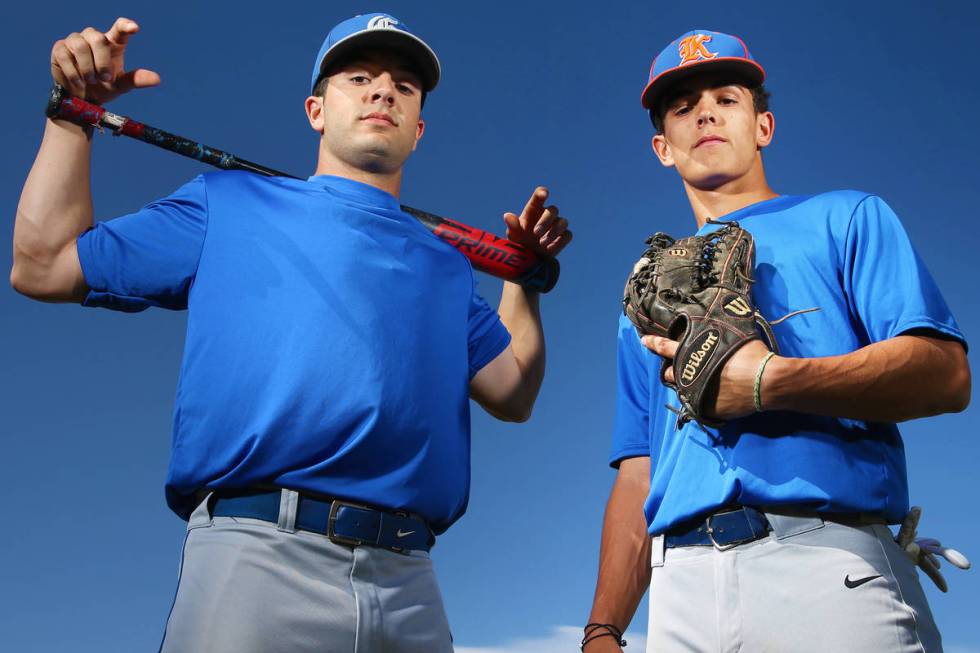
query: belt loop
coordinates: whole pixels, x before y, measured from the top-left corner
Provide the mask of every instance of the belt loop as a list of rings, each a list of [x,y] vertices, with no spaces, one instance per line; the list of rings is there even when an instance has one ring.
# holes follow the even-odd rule
[[[812,512],[808,514],[784,514],[774,513],[767,510],[765,514],[775,536],[779,540],[819,529],[824,526],[824,520],[816,513]]]
[[[188,528],[192,528],[209,525],[212,521],[211,509],[212,499],[214,495],[213,492],[207,492],[203,494],[203,498],[188,519]]]
[[[299,495],[297,491],[286,489],[281,489],[280,494],[280,501],[277,528],[280,532],[296,533],[296,521]]]
[[[665,558],[665,538],[663,534],[651,537],[651,568],[663,567]]]

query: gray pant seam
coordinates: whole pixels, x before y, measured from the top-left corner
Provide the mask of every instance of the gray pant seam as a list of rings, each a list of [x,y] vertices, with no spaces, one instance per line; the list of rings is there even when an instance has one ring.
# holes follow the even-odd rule
[[[912,620],[913,626],[913,633],[920,651],[926,653],[920,637],[918,631],[919,624],[914,610],[908,604],[904,596],[899,579],[892,566],[891,561],[881,541],[879,533],[875,527],[871,526],[873,532],[877,543],[888,569],[889,575],[897,592],[903,608],[908,613]]]
[[[363,617],[361,613],[361,605],[358,599],[358,588],[354,578],[355,565],[357,564],[356,556],[356,552],[352,552],[350,572],[348,576],[354,598],[355,619],[354,638],[354,647],[352,653],[358,653],[360,644],[361,624]]]
[[[370,596],[372,608],[375,612],[377,616],[377,623],[378,643],[383,648],[386,644],[385,621],[385,613],[381,604],[380,597],[377,589],[377,585],[372,582],[371,587]],[[375,567],[375,559],[373,555],[369,555],[368,558],[370,565],[369,569],[371,574],[372,580],[377,577],[377,571]]]
[[[184,541],[182,545],[178,574],[177,583],[172,601],[171,606],[164,624],[164,632],[158,649],[158,653],[162,653],[163,649],[166,644],[167,633],[169,624],[176,602],[177,596],[179,591],[184,569],[184,558],[188,541],[190,528],[188,531],[185,535]]]
[[[739,576],[739,564],[738,566],[739,557],[736,552],[735,558],[735,562],[733,566],[733,576],[735,584],[735,594],[736,608],[735,612],[738,620],[738,645],[735,653],[742,653],[745,642],[744,625],[742,617],[744,613],[742,603],[741,580]]]

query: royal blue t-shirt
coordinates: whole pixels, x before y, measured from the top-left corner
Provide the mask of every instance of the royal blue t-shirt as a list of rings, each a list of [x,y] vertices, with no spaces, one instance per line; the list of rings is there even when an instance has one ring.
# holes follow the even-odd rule
[[[188,310],[187,333],[174,414],[172,453],[166,490],[170,508],[185,518],[193,507],[193,492],[202,488],[238,488],[271,484],[420,514],[440,533],[464,512],[468,499],[470,446],[469,380],[506,348],[511,339],[495,311],[478,295],[468,259],[401,210],[395,197],[374,187],[340,177],[317,176],[305,181],[222,171],[198,177],[169,196],[127,216],[100,223],[78,238],[78,253],[90,292],[84,304],[134,312],[152,306]]]
[[[659,382],[660,358],[644,347],[628,318],[619,318],[617,403],[611,462],[616,467],[625,457],[651,456],[651,489],[644,508],[651,535],[660,533],[681,522],[732,503],[754,506],[804,505],[818,511],[876,513],[897,524],[908,511],[908,496],[904,449],[897,426],[789,412],[766,412],[731,421],[718,429],[704,429],[691,421],[677,431],[676,418],[664,405],[679,406],[677,395]],[[719,219],[736,220],[754,236],[756,245],[755,283],[751,293],[760,312],[772,321],[795,310],[817,307],[821,310],[795,316],[773,327],[782,355],[793,357],[817,357],[841,355],[915,329],[924,329],[965,342],[964,338],[928,271],[914,250],[895,213],[878,197],[854,191],[837,191],[809,197],[783,196],[746,207]],[[698,234],[720,228],[708,224]]]

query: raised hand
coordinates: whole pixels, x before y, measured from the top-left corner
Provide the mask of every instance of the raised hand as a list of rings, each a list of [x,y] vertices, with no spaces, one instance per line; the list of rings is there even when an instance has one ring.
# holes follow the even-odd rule
[[[537,187],[533,193],[520,216],[509,212],[503,215],[507,228],[507,238],[520,244],[527,246],[539,254],[557,256],[572,239],[573,234],[568,228],[568,221],[559,215],[558,206],[544,206],[549,194],[547,188]]]
[[[155,71],[139,68],[127,71],[123,62],[128,39],[140,29],[136,22],[120,16],[106,33],[88,26],[80,32],[73,33],[54,43],[51,53],[51,71],[54,81],[66,87],[71,94],[98,104],[102,104],[135,88],[151,87],[160,84],[160,77]]]

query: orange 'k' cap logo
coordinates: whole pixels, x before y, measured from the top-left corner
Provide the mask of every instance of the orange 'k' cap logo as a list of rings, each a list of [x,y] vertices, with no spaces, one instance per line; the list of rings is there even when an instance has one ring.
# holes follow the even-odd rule
[[[681,58],[680,65],[691,63],[703,59],[712,59],[716,57],[717,53],[708,51],[704,43],[711,42],[712,36],[705,34],[696,34],[691,36],[686,37],[680,41],[678,48],[679,54]]]

